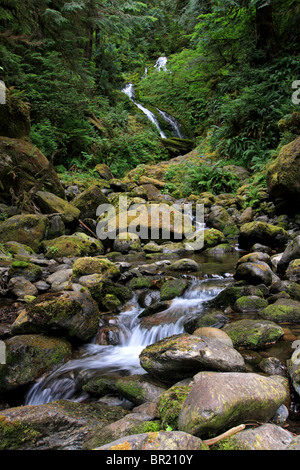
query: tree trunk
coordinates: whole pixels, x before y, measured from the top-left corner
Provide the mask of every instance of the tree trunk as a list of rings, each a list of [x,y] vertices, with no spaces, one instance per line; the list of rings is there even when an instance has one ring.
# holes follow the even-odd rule
[[[266,59],[270,59],[276,55],[276,37],[274,25],[273,16],[272,0],[268,0],[270,1],[265,6],[259,7],[259,4],[256,8],[256,19],[257,37],[257,41],[256,45],[257,49],[263,52]]]

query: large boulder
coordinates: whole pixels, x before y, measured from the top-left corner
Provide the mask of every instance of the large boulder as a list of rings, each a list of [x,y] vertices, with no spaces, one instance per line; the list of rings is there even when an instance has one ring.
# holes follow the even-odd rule
[[[245,364],[243,358],[236,350],[215,339],[185,334],[180,335],[176,335],[158,342],[149,346],[143,350],[140,356],[140,361],[143,368],[152,376],[165,383],[174,383],[179,380],[190,377],[202,370],[219,370],[224,372],[235,371],[245,371]]]
[[[207,222],[209,226],[214,228],[223,232],[226,237],[231,238],[236,238],[239,234],[239,230],[230,214],[228,213],[226,209],[220,206],[213,206],[208,217]]]
[[[255,285],[264,284],[267,286],[271,285],[274,282],[280,280],[273,272],[270,267],[267,263],[260,261],[254,262],[250,262],[242,263],[237,266],[236,272],[234,276],[236,280],[241,281],[241,280],[245,281],[250,284]]]
[[[64,190],[57,174],[46,157],[34,146],[30,142],[6,137],[0,137],[0,179],[1,183],[0,194],[1,199],[5,202],[11,203],[11,189],[21,202],[28,198],[30,190],[38,190],[44,188],[62,198],[64,198]]]
[[[50,192],[44,191],[38,191],[35,195],[35,200],[37,205],[40,209],[42,213],[47,214],[59,214],[61,217],[64,223],[68,224],[78,220],[80,215],[80,211],[74,205]]]
[[[5,341],[6,347],[6,364],[0,366],[0,392],[6,392],[30,383],[37,379],[46,372],[50,372],[53,368],[61,365],[70,358],[72,351],[70,343],[66,340],[61,338],[56,338],[33,334],[31,335],[25,335],[15,336]]]
[[[0,225],[0,242],[5,242],[14,241],[28,246],[38,253],[42,240],[44,239],[48,224],[48,221],[46,216],[35,214],[19,214],[21,215],[16,215],[8,219]]]
[[[283,299],[279,299],[274,303],[269,305],[265,308],[258,312],[258,316],[267,320],[273,321],[277,323],[283,323],[288,322],[295,323],[299,322],[300,318],[300,302],[294,300],[281,298]]]
[[[74,341],[86,342],[92,339],[97,333],[100,317],[99,309],[96,303],[87,292],[83,292],[65,291],[66,292],[44,294],[28,305],[26,309],[22,311],[12,326],[12,334],[16,335],[32,333],[40,333],[54,335],[63,335]]]
[[[276,411],[287,399],[287,392],[285,386],[277,379],[252,373],[239,373],[201,372],[194,377],[195,382],[182,407],[178,421],[180,430],[202,438],[219,434],[246,421],[253,420],[261,422],[267,422],[273,417]]]
[[[283,248],[287,242],[289,238],[288,234],[283,228],[264,222],[259,221],[255,221],[243,225],[240,229],[239,242],[240,247],[250,250],[252,246],[258,243],[269,246],[274,249]]]
[[[270,321],[246,319],[242,319],[231,323],[225,326],[223,329],[229,336],[233,342],[235,348],[252,349],[260,349],[268,347],[269,345],[277,342],[284,334],[284,330],[278,325]]]
[[[100,205],[110,203],[99,187],[94,185],[95,186],[91,186],[77,196],[72,200],[72,203],[80,212],[81,219],[89,218],[96,219],[96,215],[97,209]]]
[[[279,155],[269,167],[267,174],[267,186],[269,194],[276,199],[286,201],[289,210],[293,210],[297,212],[300,201],[300,137],[297,137],[296,139],[281,149]]]
[[[277,269],[279,273],[284,273],[288,267],[291,261],[298,259],[300,259],[300,235],[298,235],[288,244],[279,260],[277,265]]]
[[[104,253],[104,249],[103,245],[101,241],[82,233],[78,233],[71,235],[64,235],[59,237],[51,240],[43,241],[42,245],[43,245],[45,252],[45,256],[50,259],[54,257],[58,258],[69,257],[77,257],[98,255]],[[0,229],[1,232],[1,226]]]

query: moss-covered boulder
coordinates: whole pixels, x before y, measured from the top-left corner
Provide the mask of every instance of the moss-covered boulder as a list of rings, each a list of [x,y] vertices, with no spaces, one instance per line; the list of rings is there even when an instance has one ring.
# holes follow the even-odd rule
[[[30,206],[31,202],[28,198],[30,190],[38,190],[44,188],[60,197],[64,198],[64,190],[58,176],[48,160],[38,149],[29,142],[13,138],[0,137],[0,179],[1,183],[0,196],[4,202],[11,203],[11,191],[16,196],[19,201],[26,205]],[[0,109],[3,110],[2,104]]]
[[[264,377],[258,374],[248,373],[239,373],[201,372],[194,377],[195,383],[185,401],[179,416],[178,423],[179,430],[204,438],[216,436],[246,421],[253,420],[261,422],[268,422],[274,415],[276,411],[287,399],[287,391],[284,385],[277,379],[269,377]]]
[[[97,303],[101,311],[105,312],[112,309],[115,310],[117,309],[127,301],[131,300],[133,294],[132,293],[131,289],[123,285],[104,278],[103,274],[94,274],[90,275],[79,277],[78,283],[87,288],[92,297]]]
[[[231,216],[224,207],[218,206],[212,206],[211,210],[207,220],[207,224],[211,227],[221,231],[226,237],[231,238],[236,238],[239,234],[239,230]]]
[[[171,271],[179,271],[184,272],[188,271],[197,272],[201,269],[199,265],[195,260],[187,258],[182,258],[182,259],[175,261],[169,265],[168,269]]]
[[[255,221],[243,225],[240,227],[239,244],[241,248],[249,249],[257,243],[268,246],[275,249],[282,249],[288,241],[289,237],[288,233],[282,227],[276,226],[265,222]]]
[[[35,282],[39,280],[42,276],[43,272],[41,267],[35,264],[22,261],[14,261],[11,265],[7,275],[11,278],[15,277],[20,276],[24,277],[27,280],[31,282]]]
[[[103,245],[101,241],[84,234],[79,233],[69,236],[65,235],[51,240],[43,241],[42,245],[43,245],[45,252],[45,256],[50,259],[56,257],[54,258],[73,257],[78,257],[98,255],[104,253],[104,249]]]
[[[85,442],[97,429],[99,433],[102,428],[120,419],[129,413],[120,407],[111,407],[96,403],[87,404],[72,402],[64,400],[58,400],[50,403],[34,406],[24,406],[10,409],[0,412],[0,450],[83,450]]]
[[[95,169],[98,173],[101,179],[108,180],[108,181],[114,178],[114,177],[110,169],[106,164],[102,163],[103,164],[97,164],[95,168]]]
[[[56,293],[48,293],[38,297],[35,301],[31,302],[20,314],[12,326],[12,334],[16,335],[32,333],[42,333],[57,336],[63,335],[73,341],[78,342],[86,342],[92,339],[97,333],[100,317],[99,309],[96,303],[86,291],[82,292],[67,291]]]
[[[8,219],[0,225],[0,242],[4,242],[14,241],[28,246],[36,252],[39,251],[41,243],[44,238],[47,229],[48,221],[46,217],[42,215],[30,214],[19,214],[21,215],[16,215]]]
[[[137,235],[133,233],[129,233],[125,232],[125,233],[118,234],[113,244],[113,250],[116,252],[120,252],[124,254],[129,252],[130,251],[141,251],[141,241],[138,235]]]
[[[288,267],[286,273],[286,277],[289,279],[287,280],[298,282],[300,281],[300,259],[292,260]]]
[[[83,258],[79,258],[74,262],[73,267],[73,278],[78,278],[82,276],[85,276],[93,274],[98,274],[102,275],[102,279],[115,279],[119,276],[120,272],[118,267],[113,263],[105,258],[89,257],[85,257]]]
[[[80,215],[81,219],[91,218],[92,219],[96,219],[97,208],[103,204],[110,204],[107,198],[99,187],[95,185],[88,188],[77,196],[72,200],[72,205],[76,207],[80,211]]]
[[[169,280],[168,280],[163,284],[160,292],[162,301],[175,299],[173,298],[177,297],[180,297],[186,289],[188,287],[188,283],[187,280],[183,279],[171,279]]]
[[[272,162],[268,169],[267,176],[267,186],[269,194],[276,199],[284,200],[288,205],[290,210],[297,211],[300,200],[300,137],[297,137],[294,141],[283,147],[280,152],[278,157]]]
[[[178,417],[184,402],[188,395],[191,389],[191,385],[184,385],[179,383],[171,387],[167,390],[162,393],[158,402],[158,412],[161,420],[162,428],[165,429],[169,426],[174,430],[178,429]]]
[[[142,366],[150,375],[163,382],[173,384],[182,379],[190,377],[201,370],[240,371],[245,371],[245,364],[241,355],[234,349],[217,340],[206,337],[202,337],[185,334],[180,335],[176,335],[151,345],[144,349],[140,356],[140,361]]]
[[[72,350],[69,342],[64,339],[31,334],[27,335],[15,336],[5,341],[6,349],[6,364],[0,366],[0,392],[6,392],[15,389],[23,385],[31,383],[45,373],[62,364],[70,358]],[[0,425],[0,434],[1,432],[1,423]]]
[[[238,265],[234,276],[236,280],[241,281],[245,281],[250,284],[255,285],[264,284],[267,286],[271,285],[274,282],[279,279],[273,272],[270,267],[267,263],[260,261],[255,262],[250,262],[242,263]]]
[[[273,322],[269,321],[259,320],[246,319],[233,322],[227,325],[222,330],[226,332],[233,342],[235,348],[240,349],[249,349],[254,350],[266,348],[280,340],[284,336],[284,331],[280,326]]]
[[[150,377],[146,375],[133,375],[129,377],[120,378],[116,383],[116,388],[120,395],[136,405],[140,405],[146,402],[152,402],[156,400],[166,389],[161,384],[157,383]]]
[[[71,223],[79,219],[80,211],[74,205],[50,192],[44,191],[38,191],[35,195],[35,200],[37,205],[40,209],[42,213],[47,214],[59,214],[65,224]]]
[[[291,261],[298,259],[300,259],[300,235],[297,235],[286,247],[282,255],[279,260],[277,265],[277,269],[279,273],[284,274],[289,265]]]
[[[222,342],[228,346],[233,348],[234,346],[232,341],[229,335],[223,330],[218,328],[210,327],[198,327],[193,333],[193,335],[198,336],[202,336],[211,338]]]
[[[237,300],[234,305],[234,310],[238,312],[253,312],[259,310],[268,306],[268,301],[258,296],[243,296],[238,299]]]
[[[294,300],[286,299],[279,299],[274,303],[269,305],[265,308],[258,312],[259,317],[278,323],[291,322],[300,322],[300,302]]]

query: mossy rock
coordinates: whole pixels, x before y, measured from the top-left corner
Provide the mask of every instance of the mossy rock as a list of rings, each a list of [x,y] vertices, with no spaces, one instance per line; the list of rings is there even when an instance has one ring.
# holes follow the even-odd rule
[[[141,289],[148,288],[150,287],[151,281],[146,277],[136,277],[138,278],[134,278],[129,281],[128,286],[133,290],[137,290]]]
[[[278,299],[275,303],[271,304],[259,312],[259,317],[278,323],[282,323],[289,322],[296,323],[300,321],[300,302],[294,300],[286,299]]]
[[[31,334],[27,335],[15,336],[5,341],[6,347],[6,365],[0,365],[0,392],[6,392],[15,389],[23,385],[31,383],[43,374],[52,370],[62,364],[70,358],[72,350],[70,343],[64,339]]]
[[[34,189],[39,190],[42,185],[46,190],[51,192],[64,199],[64,190],[59,178],[52,166],[45,156],[34,146],[30,142],[13,138],[0,137],[0,175],[1,187],[0,192],[1,198],[9,204],[11,203],[11,190],[13,190],[15,196],[23,203],[27,202],[28,207],[32,207],[32,202],[28,197],[29,191]],[[3,105],[0,109],[3,110]]]
[[[114,177],[110,169],[107,165],[102,163],[103,164],[97,164],[95,168],[95,169],[98,173],[101,179],[108,180],[108,181],[114,178]]]
[[[10,278],[20,276],[24,277],[27,280],[31,282],[35,282],[41,279],[43,272],[41,267],[35,264],[22,261],[14,261],[11,265],[11,266],[8,272],[8,275]]]
[[[72,205],[76,207],[80,211],[80,215],[81,219],[89,218],[96,219],[97,217],[96,215],[98,207],[103,204],[110,204],[107,198],[99,187],[95,185],[93,185],[81,193],[72,200]]]
[[[237,300],[234,305],[234,310],[240,312],[253,312],[259,310],[268,306],[268,301],[260,297],[256,296],[243,296],[238,299]]]
[[[82,258],[76,259],[73,265],[73,278],[78,278],[82,276],[86,276],[92,274],[101,274],[103,279],[114,279],[118,277],[120,273],[119,268],[114,264],[108,260],[104,258],[90,257],[86,257]]]
[[[71,236],[65,235],[52,240],[44,241],[42,244],[44,248],[46,258],[51,259],[51,258],[76,257],[99,255],[104,253],[104,248],[102,242],[93,238],[88,236],[84,236],[84,234],[75,234]]]
[[[289,237],[288,233],[281,227],[276,226],[265,222],[259,222],[255,221],[242,225],[240,229],[239,244],[241,248],[249,249],[257,243],[263,244],[275,249],[279,248],[282,249],[288,241]]]
[[[80,210],[75,207],[74,205],[50,192],[42,191],[38,191],[35,195],[35,200],[42,213],[47,214],[59,214],[65,224],[71,223],[79,219],[80,214]]]
[[[100,397],[107,395],[107,394],[116,393],[116,388],[115,381],[111,379],[104,377],[97,377],[90,379],[87,383],[82,386],[82,390],[90,395],[90,396],[99,398]]]
[[[186,289],[188,285],[187,281],[183,279],[172,279],[167,281],[163,284],[163,285],[160,292],[161,294],[161,300],[163,301],[167,300],[171,300],[177,297],[180,297]]]
[[[168,427],[172,428],[172,430],[178,430],[178,417],[181,410],[183,404],[191,389],[191,386],[187,385],[174,385],[174,386],[165,391],[161,396],[158,403],[158,409],[159,415],[161,420],[162,428],[166,429]]]
[[[284,334],[283,329],[275,323],[270,321],[245,319],[246,320],[238,320],[227,325],[222,329],[230,336],[235,348],[255,350],[259,349],[263,349],[279,341]]]
[[[42,215],[30,214],[19,214],[7,219],[4,223],[0,225],[0,242],[8,242],[13,241],[28,246],[36,252],[39,251],[41,243],[44,238],[47,229],[48,221],[46,217]]]
[[[141,251],[141,241],[138,235],[131,233],[126,232],[124,233],[118,234],[113,244],[113,250],[117,252],[126,253],[130,251]]]
[[[65,291],[57,293],[48,293],[38,297],[36,300],[27,305],[25,310],[23,310],[15,321],[12,326],[12,334],[16,335],[32,333],[41,333],[49,335],[59,336],[63,335],[73,342],[88,342],[97,334],[100,317],[100,313],[97,305],[88,292]]]
[[[115,297],[112,298],[117,298],[122,305],[128,301],[132,299],[132,293],[131,289],[122,285],[103,278],[102,274],[91,274],[93,275],[84,276],[80,277],[78,282],[87,289],[92,297],[97,303],[101,311],[107,311],[107,301],[110,298],[106,298],[107,295]]]
[[[298,211],[300,199],[300,167],[299,163],[300,159],[300,137],[297,137],[295,140],[282,148],[278,156],[270,165],[267,172],[267,185],[269,194],[274,198],[275,198],[285,201],[286,209],[290,211]]]
[[[116,388],[119,393],[125,398],[136,405],[140,405],[147,402],[152,402],[158,397],[165,391],[165,386],[163,386],[147,376],[143,375],[133,375],[129,377],[120,378],[116,383]]]
[[[239,234],[239,229],[236,225],[233,219],[226,209],[220,206],[213,206],[207,220],[208,225],[211,227],[221,231],[227,238],[237,238]]]

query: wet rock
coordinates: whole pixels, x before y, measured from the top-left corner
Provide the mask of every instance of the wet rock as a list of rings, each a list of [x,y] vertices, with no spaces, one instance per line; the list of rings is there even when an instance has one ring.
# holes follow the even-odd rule
[[[240,227],[239,244],[241,248],[249,249],[256,243],[260,243],[268,246],[275,249],[284,247],[288,240],[289,236],[287,232],[282,228],[265,222],[258,222],[254,221],[244,225]]]
[[[195,450],[209,450],[208,446],[203,443],[202,440],[185,433],[177,431],[167,432],[169,431],[158,431],[160,432],[145,433],[137,435],[128,436],[95,449],[96,450],[138,450],[169,451],[167,450],[174,451],[184,449],[188,451]]]
[[[137,235],[133,233],[122,233],[118,235],[114,241],[113,246],[113,250],[117,252],[124,253],[122,254],[127,253],[130,251],[141,251],[141,241],[138,235]]]
[[[92,219],[96,219],[96,215],[98,207],[103,204],[109,204],[107,197],[103,194],[102,190],[97,186],[89,186],[86,190],[82,192],[78,195],[72,200],[72,205],[76,207],[78,211],[79,209],[81,219],[91,218]]]
[[[157,303],[160,299],[160,293],[158,290],[154,290],[148,289],[144,291],[138,296],[138,303],[142,308],[146,308],[151,306],[152,304]]]
[[[5,242],[14,241],[30,247],[36,252],[40,250],[40,245],[45,236],[48,221],[46,216],[33,214],[19,214],[21,215],[16,215],[8,219],[0,225],[0,242]]]
[[[248,349],[254,350],[266,348],[271,344],[276,343],[284,334],[284,330],[278,325],[270,321],[245,319],[233,322],[225,326],[223,329],[229,336],[233,342],[235,348]]]
[[[181,296],[188,286],[188,282],[184,279],[172,279],[167,281],[163,284],[163,285],[160,292],[162,302],[163,301],[170,300]]]
[[[232,450],[256,450],[254,451],[262,450],[266,451],[271,450],[276,451],[283,450],[287,450],[288,446],[293,442],[293,434],[279,426],[267,423],[256,428],[245,430],[229,438],[225,444],[220,443],[217,447],[218,450],[222,450],[226,448]]]
[[[140,405],[146,402],[153,402],[157,398],[165,391],[165,387],[157,383],[150,377],[146,375],[132,375],[128,377],[121,378],[117,381],[116,386],[117,391],[125,398],[136,405]]]
[[[174,271],[185,271],[183,272],[190,271],[195,272],[199,271],[200,267],[198,263],[195,261],[191,259],[187,259],[183,258],[172,263],[171,264],[168,268],[169,270]]]
[[[103,254],[104,250],[102,242],[93,238],[82,233],[77,233],[70,236],[62,236],[55,239],[43,242],[43,246],[45,250],[45,254],[46,258],[50,259],[54,257],[56,258],[73,257],[91,256],[96,255]]]
[[[270,294],[272,295],[284,293],[288,294],[289,297],[293,300],[295,300],[300,301],[300,285],[292,281],[279,281],[271,285],[270,288]]]
[[[5,341],[6,347],[6,365],[0,365],[0,392],[6,392],[15,389],[23,385],[31,383],[45,373],[49,372],[60,365],[70,358],[72,352],[70,343],[64,339],[50,337],[39,335],[23,335],[19,336],[15,336]]]
[[[201,370],[241,371],[245,370],[245,364],[241,355],[235,350],[214,339],[184,334],[181,335],[176,335],[151,345],[144,349],[140,356],[140,361],[143,368],[152,376],[165,383],[173,383],[186,377],[190,377]]]
[[[201,372],[194,377],[195,383],[185,401],[179,416],[179,429],[183,431],[202,438],[209,436],[215,436],[246,421],[253,420],[261,422],[267,422],[273,417],[277,409],[283,404],[287,397],[287,391],[278,379],[251,373],[239,373]]]
[[[74,403],[62,400],[47,404],[35,406],[25,406],[11,409],[0,412],[0,419],[3,424],[0,429],[0,450],[82,450],[84,443],[97,428],[99,431],[105,426],[119,419],[128,413],[120,407],[111,407],[95,403],[89,404]]]
[[[35,195],[35,200],[42,213],[47,214],[59,214],[65,224],[69,224],[79,219],[80,212],[74,205],[50,192],[42,191],[38,191]]]
[[[300,259],[296,259],[291,262],[290,263],[287,269],[286,274],[287,279],[291,281],[299,282],[300,280]]]
[[[298,259],[300,259],[300,235],[297,235],[287,246],[282,255],[278,263],[277,268],[279,273],[284,273],[288,267],[291,261]]]
[[[268,264],[261,261],[255,262],[249,262],[243,263],[238,265],[236,271],[235,276],[234,276],[236,280],[242,280],[247,282],[250,284],[255,285],[260,284],[264,284],[268,286],[280,279],[273,272]]]
[[[19,277],[14,277],[9,280],[8,286],[8,290],[16,297],[21,299],[28,295],[31,296],[35,296],[39,293],[35,285],[23,277],[21,276],[17,276]]]
[[[300,302],[294,300],[286,299],[279,299],[279,300],[258,312],[259,317],[278,323],[287,322],[299,322],[300,318]]]
[[[67,291],[58,293],[48,293],[39,297],[22,311],[12,326],[12,334],[16,334],[41,333],[55,335],[63,335],[71,340],[85,342],[91,340],[97,333],[100,316],[97,304],[87,292],[78,293],[73,291]]]
[[[260,297],[256,296],[241,296],[235,303],[233,307],[234,310],[238,312],[253,312],[261,309],[267,307],[268,303],[268,301]]]
[[[263,358],[262,360],[259,364],[259,369],[263,372],[270,376],[275,375],[281,376],[285,377],[287,374],[287,369],[285,365],[278,358],[274,357]]]
[[[199,328],[204,328],[208,327],[215,328],[222,328],[228,321],[227,316],[220,312],[212,312],[214,313],[209,313],[202,315],[198,317],[193,317],[186,320],[183,324],[186,332],[192,334]]]
[[[198,336],[202,336],[210,338],[215,339],[222,342],[229,347],[234,347],[231,339],[229,335],[223,330],[217,328],[207,327],[201,327],[203,328],[199,328],[193,332],[193,335]]]
[[[230,215],[226,209],[220,206],[214,206],[210,208],[210,213],[208,217],[207,222],[208,226],[216,229],[221,231],[227,238],[236,238],[239,234],[239,230],[233,219]]]

